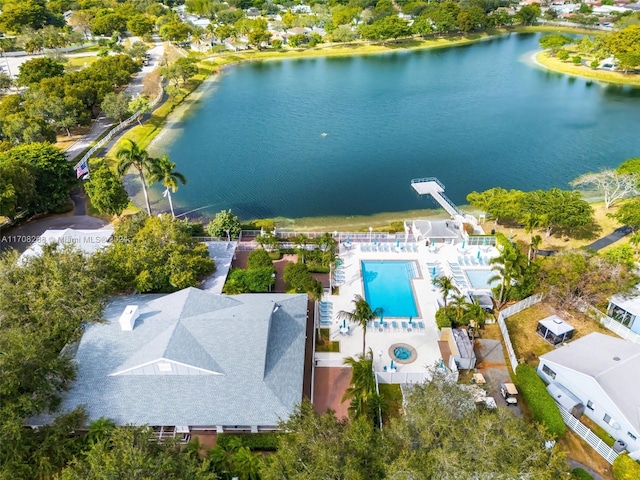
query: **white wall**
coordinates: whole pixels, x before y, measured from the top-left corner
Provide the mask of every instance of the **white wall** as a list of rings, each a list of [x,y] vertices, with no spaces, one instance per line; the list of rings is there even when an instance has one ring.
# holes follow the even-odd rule
[[[640,451],[640,433],[629,422],[599,385],[594,378],[542,359],[538,368],[538,373],[546,383],[558,383],[562,385],[577,397],[585,406],[584,414],[609,433],[613,438],[623,440],[626,444],[629,452]],[[613,419],[609,422],[619,424],[619,428],[615,428],[603,420],[606,413]],[[555,378],[543,371],[545,365],[556,373]],[[629,432],[635,436],[635,440],[627,434]],[[589,401],[593,403],[589,409]]]

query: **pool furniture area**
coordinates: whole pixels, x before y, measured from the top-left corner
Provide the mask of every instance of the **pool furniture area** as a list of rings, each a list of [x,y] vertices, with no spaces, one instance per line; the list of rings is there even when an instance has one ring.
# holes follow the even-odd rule
[[[333,322],[333,302],[320,302],[319,306],[320,324],[323,325],[331,325]]]
[[[367,260],[361,262],[361,269],[363,282],[364,296],[372,309],[382,308],[383,317],[419,317],[411,282],[411,278],[420,278],[419,267],[415,261],[375,261]]]

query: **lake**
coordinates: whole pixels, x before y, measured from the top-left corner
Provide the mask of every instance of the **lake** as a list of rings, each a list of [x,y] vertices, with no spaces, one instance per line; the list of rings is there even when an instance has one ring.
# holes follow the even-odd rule
[[[568,182],[585,172],[614,167],[627,158],[639,155],[637,126],[640,120],[640,89],[602,84],[538,69],[529,63],[530,53],[538,48],[539,34],[512,34],[467,46],[435,50],[407,51],[358,57],[324,58],[247,63],[225,69],[218,81],[208,83],[196,109],[171,128],[151,147],[152,155],[166,152],[189,181],[173,196],[178,212],[197,210],[198,215],[209,216],[229,207],[242,219],[276,217],[348,216],[434,207],[432,200],[419,198],[410,187],[411,178],[436,176],[444,183],[448,197],[462,205],[468,193],[497,186],[525,190],[569,187]],[[156,188],[154,209],[169,209]]]

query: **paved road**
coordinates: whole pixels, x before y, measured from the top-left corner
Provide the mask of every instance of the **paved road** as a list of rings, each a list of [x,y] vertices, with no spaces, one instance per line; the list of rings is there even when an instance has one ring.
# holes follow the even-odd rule
[[[108,223],[103,220],[95,217],[88,216],[86,213],[86,198],[84,193],[79,189],[71,193],[71,197],[74,202],[74,209],[72,213],[68,214],[51,215],[46,217],[29,221],[16,227],[7,228],[3,228],[0,234],[0,251],[5,251],[12,248],[18,250],[21,254],[44,233],[47,229],[64,229],[68,228],[83,229],[100,229]]]
[[[70,146],[65,152],[68,160],[73,160],[80,156],[86,150],[112,126],[114,122],[101,115],[95,121],[90,131],[79,140]],[[143,66],[141,71],[137,73],[125,90],[128,93],[133,97],[139,96],[142,93],[144,77],[160,65],[163,59],[164,53],[164,46],[161,40],[158,36],[154,36],[155,46],[148,51],[150,58],[149,65]],[[134,37],[130,39],[132,43],[138,39]]]
[[[628,226],[624,226],[618,228],[608,235],[599,239],[591,244],[586,246],[585,248],[597,251],[614,243],[626,236],[632,233],[633,229]]]

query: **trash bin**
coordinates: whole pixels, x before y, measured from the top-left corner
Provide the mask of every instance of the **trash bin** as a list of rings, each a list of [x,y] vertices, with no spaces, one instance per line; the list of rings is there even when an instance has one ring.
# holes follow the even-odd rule
[[[613,445],[613,449],[616,453],[620,453],[626,450],[626,444],[624,441],[620,440],[616,440]]]

